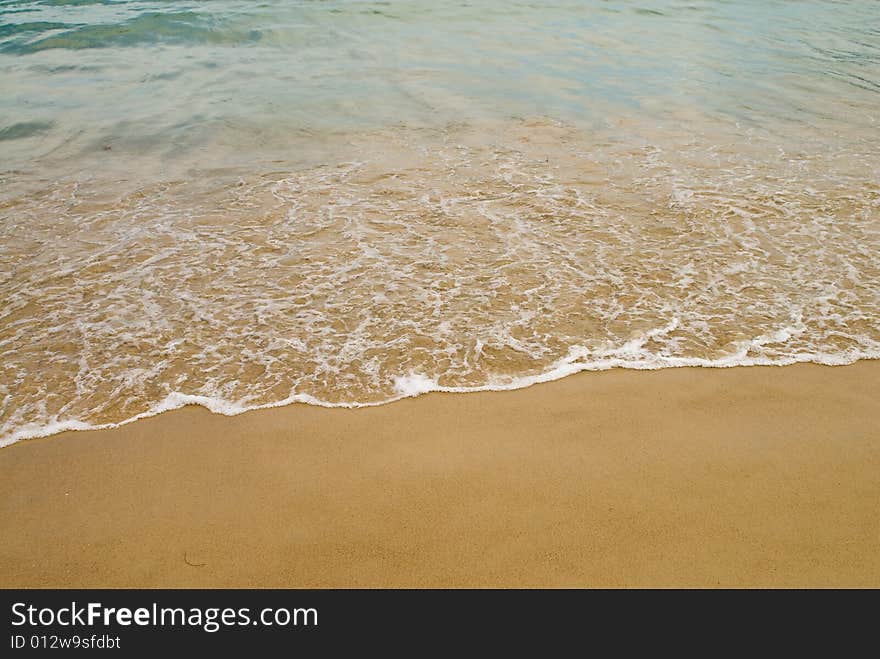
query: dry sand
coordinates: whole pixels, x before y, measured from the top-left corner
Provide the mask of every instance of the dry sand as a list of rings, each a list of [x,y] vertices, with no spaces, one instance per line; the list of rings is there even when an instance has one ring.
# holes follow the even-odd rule
[[[510,393],[433,394],[376,408],[333,411],[300,405],[224,418],[200,408],[187,408],[111,430],[68,433],[0,449],[0,586],[243,586],[265,587],[538,586],[880,586],[880,361],[843,367],[798,366],[588,373]]]

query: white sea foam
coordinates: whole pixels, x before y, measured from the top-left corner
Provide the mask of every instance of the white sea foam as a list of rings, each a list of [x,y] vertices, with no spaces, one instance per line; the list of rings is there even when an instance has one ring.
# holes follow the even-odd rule
[[[0,444],[75,429],[111,427],[191,404],[225,415],[295,403],[337,407],[370,406],[431,392],[466,392],[517,389],[587,370],[819,363],[833,365],[880,357],[880,156],[818,145],[807,155],[778,158],[770,143],[724,145],[716,136],[704,147],[689,139],[634,148],[638,140],[601,141],[553,121],[506,124],[497,136],[463,130],[435,141],[403,131],[366,136],[340,164],[227,180],[160,183],[118,195],[109,184],[72,181],[7,199],[0,206],[0,297]]]

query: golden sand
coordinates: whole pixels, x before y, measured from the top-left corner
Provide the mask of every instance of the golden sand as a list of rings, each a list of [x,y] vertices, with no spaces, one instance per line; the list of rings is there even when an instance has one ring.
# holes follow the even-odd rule
[[[588,373],[514,392],[428,395],[374,408],[340,411],[297,405],[227,418],[189,407],[112,430],[68,433],[0,449],[0,586],[216,587],[711,586],[880,586],[880,362],[861,362],[845,367],[799,366]]]

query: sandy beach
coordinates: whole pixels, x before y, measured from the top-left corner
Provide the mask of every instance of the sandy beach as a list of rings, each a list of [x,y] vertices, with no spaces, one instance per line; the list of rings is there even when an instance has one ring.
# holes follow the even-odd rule
[[[880,363],[864,361],[843,368],[811,365],[587,373],[513,392],[428,395],[374,408],[335,410],[298,405],[225,417],[192,406],[108,431],[75,432],[21,442],[0,451],[0,587],[647,587],[880,586]]]

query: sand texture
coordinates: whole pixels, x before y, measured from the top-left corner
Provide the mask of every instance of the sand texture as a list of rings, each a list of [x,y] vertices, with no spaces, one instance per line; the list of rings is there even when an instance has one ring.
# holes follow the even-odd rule
[[[428,395],[374,408],[343,410],[296,405],[226,418],[192,406],[111,430],[68,433],[19,443],[0,450],[0,586],[131,587],[457,587],[880,586],[880,362],[866,361],[840,368],[811,365],[587,373],[513,392]]]

